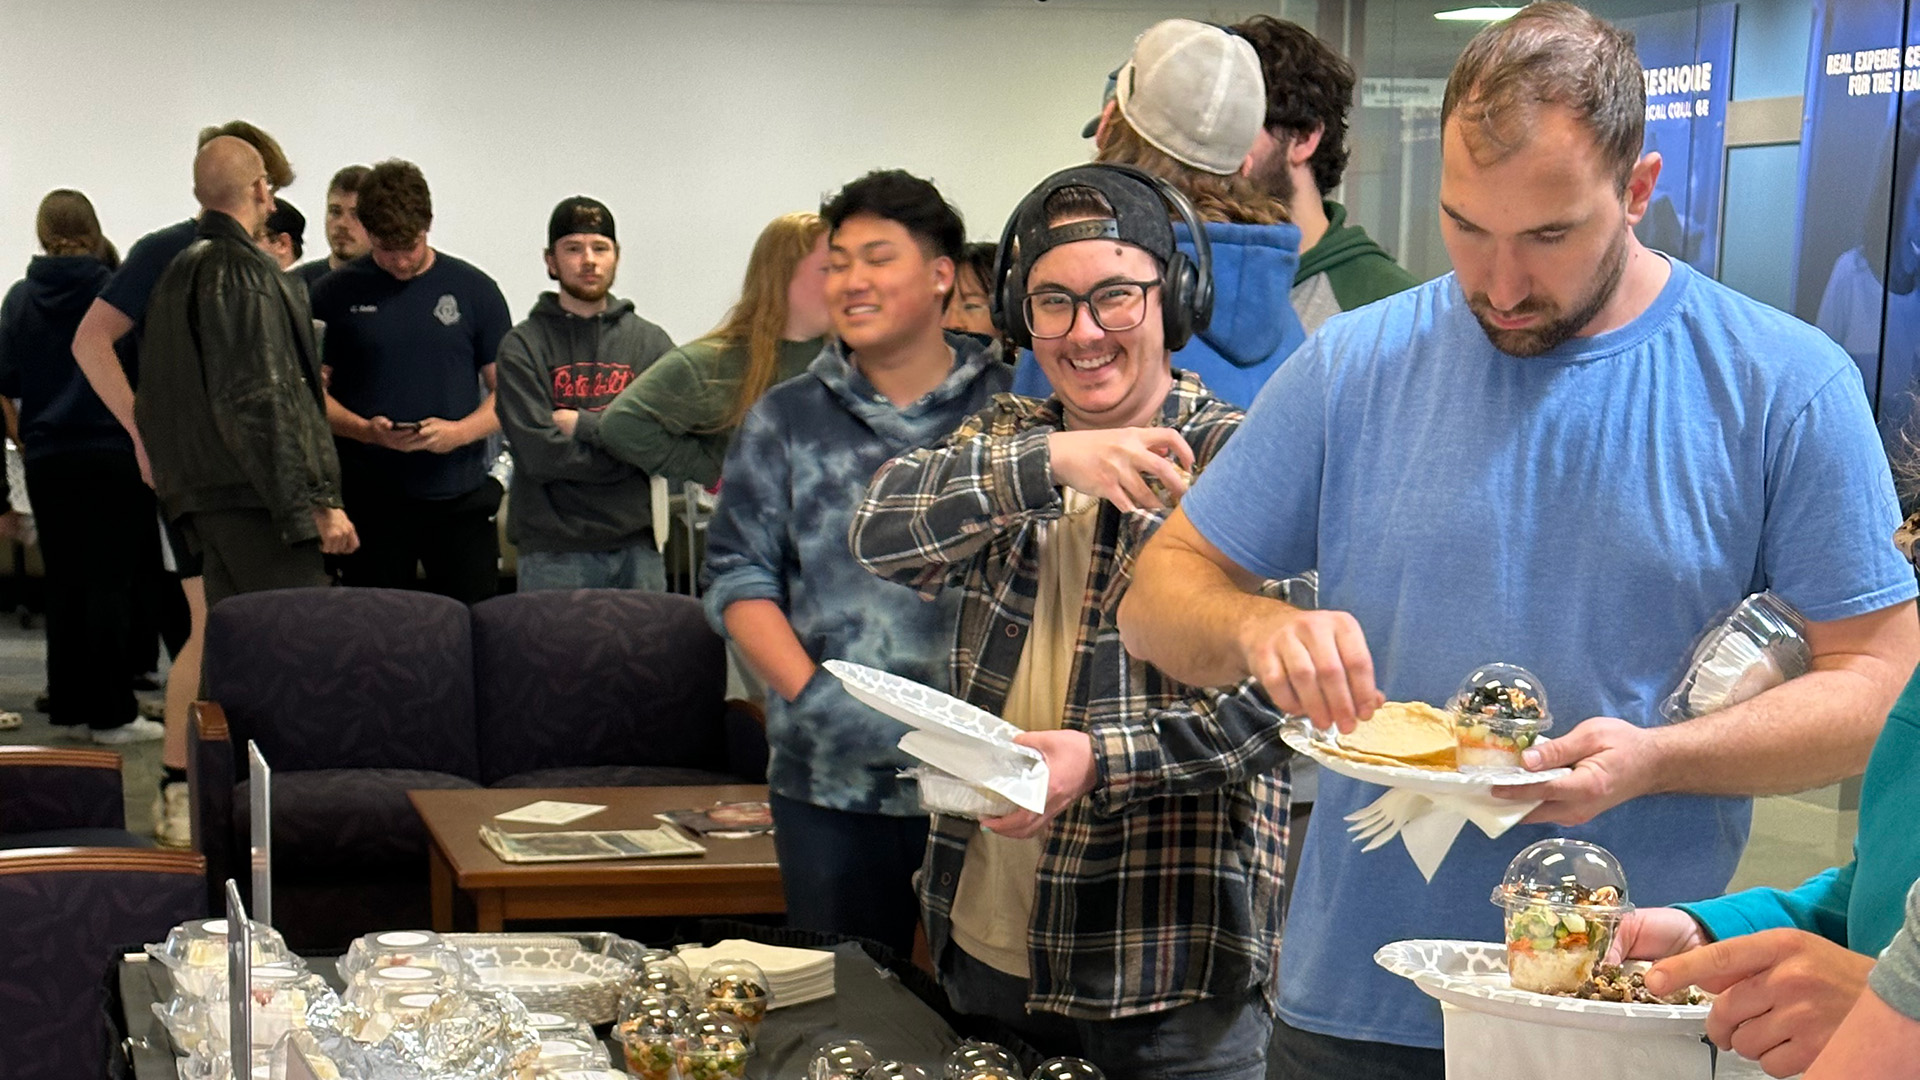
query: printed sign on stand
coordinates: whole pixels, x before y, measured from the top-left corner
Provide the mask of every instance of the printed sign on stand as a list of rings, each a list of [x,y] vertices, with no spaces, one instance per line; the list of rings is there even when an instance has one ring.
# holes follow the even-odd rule
[[[250,739],[248,745],[249,771],[251,897],[256,918],[264,925],[272,926],[271,825],[271,771],[257,745]]]

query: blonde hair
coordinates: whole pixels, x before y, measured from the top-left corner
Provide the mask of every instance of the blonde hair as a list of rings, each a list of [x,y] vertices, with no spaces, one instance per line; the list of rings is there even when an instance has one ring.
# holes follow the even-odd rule
[[[1117,109],[1110,116],[1095,157],[1095,162],[1128,165],[1167,180],[1187,197],[1203,220],[1211,222],[1267,225],[1291,221],[1285,202],[1270,194],[1252,180],[1240,174],[1222,176],[1192,168],[1148,143]]]
[[[701,340],[725,347],[742,347],[749,356],[734,403],[720,430],[729,430],[739,425],[755,402],[771,387],[777,372],[781,340],[788,320],[788,293],[797,265],[809,255],[827,230],[826,222],[813,212],[794,212],[777,217],[764,228],[752,248],[739,299],[719,326]]]

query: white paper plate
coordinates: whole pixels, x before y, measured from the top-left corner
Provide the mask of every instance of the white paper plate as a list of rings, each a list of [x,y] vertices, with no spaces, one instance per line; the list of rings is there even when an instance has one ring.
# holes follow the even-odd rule
[[[1482,769],[1471,772],[1437,771],[1405,766],[1386,766],[1360,762],[1327,752],[1299,725],[1290,722],[1282,733],[1283,741],[1298,753],[1305,754],[1328,770],[1343,776],[1373,784],[1431,794],[1453,795],[1488,794],[1495,788],[1540,783],[1571,775],[1571,768],[1559,768],[1534,772],[1519,768]]]
[[[1710,1006],[1634,1004],[1544,995],[1512,988],[1508,976],[1504,944],[1434,939],[1418,939],[1390,943],[1374,953],[1375,962],[1392,973],[1411,980],[1428,996],[1468,1009],[1521,1021],[1603,1032],[1652,1034],[1703,1035]]]
[[[894,674],[843,660],[827,660],[823,666],[841,682],[853,698],[916,729],[901,740],[899,746],[905,752],[963,780],[982,785],[1035,814],[1044,811],[1048,774],[1041,754],[1012,740],[1022,732],[1018,727],[949,694]]]

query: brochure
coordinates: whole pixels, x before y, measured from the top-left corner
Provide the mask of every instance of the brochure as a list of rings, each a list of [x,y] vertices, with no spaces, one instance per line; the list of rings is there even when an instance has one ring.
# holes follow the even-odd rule
[[[570,831],[544,832],[503,832],[490,825],[480,827],[479,837],[502,861],[513,863],[535,863],[688,856],[705,854],[706,848],[667,826],[644,830]]]

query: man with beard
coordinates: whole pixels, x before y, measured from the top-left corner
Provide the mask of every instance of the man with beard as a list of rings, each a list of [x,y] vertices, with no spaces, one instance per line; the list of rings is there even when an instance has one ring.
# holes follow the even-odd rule
[[[1339,186],[1350,154],[1346,139],[1355,78],[1353,68],[1345,59],[1304,27],[1269,15],[1257,15],[1228,29],[1253,44],[1265,78],[1268,108],[1248,164],[1249,175],[1288,206],[1291,221],[1301,230],[1300,257],[1290,300],[1308,334],[1332,315],[1364,305],[1412,287],[1417,281],[1357,225],[1348,224],[1346,207],[1325,197]]]
[[[371,170],[364,165],[351,165],[341,169],[333,176],[326,195],[325,216],[325,231],[329,249],[328,256],[295,266],[292,272],[302,278],[310,288],[323,276],[368,253],[371,244],[357,214],[359,186]]]
[[[1646,209],[1661,163],[1641,152],[1645,91],[1630,37],[1569,3],[1538,3],[1478,34],[1454,69],[1444,98],[1440,213],[1454,273],[1329,322],[1270,382],[1238,432],[1143,553],[1118,620],[1132,652],[1191,685],[1223,685],[1254,675],[1282,709],[1349,730],[1385,699],[1445,702],[1468,671],[1491,660],[1521,664],[1550,689],[1556,739],[1525,750],[1528,769],[1572,768],[1562,779],[1501,790],[1527,817],[1496,840],[1466,828],[1428,883],[1402,852],[1360,853],[1341,820],[1379,796],[1379,788],[1323,774],[1291,911],[1271,1060],[1280,1076],[1442,1077],[1441,1011],[1415,987],[1371,963],[1380,945],[1407,938],[1501,939],[1501,916],[1487,898],[1517,851],[1550,834],[1601,843],[1627,867],[1636,905],[1664,905],[1721,894],[1746,844],[1753,795],[1803,790],[1861,772],[1885,717],[1920,655],[1913,572],[1890,541],[1900,514],[1854,364],[1819,332],[1640,245],[1630,230]],[[1812,671],[1738,704],[1681,724],[1661,725],[1658,707],[1699,635],[1748,593],[1770,588],[1805,615]],[[1302,611],[1246,591],[1254,581],[1318,567],[1320,611]]]
[[[664,562],[652,539],[648,475],[592,445],[573,439],[554,417],[604,410],[638,374],[675,345],[663,329],[637,315],[631,301],[609,296],[620,258],[614,219],[606,205],[582,195],[561,201],[550,216],[546,267],[560,290],[541,294],[527,318],[503,339],[498,357],[500,421],[515,463],[509,497],[508,536],[518,550],[519,589],[622,588],[665,590]]]
[[[395,588],[424,588],[469,603],[488,598],[498,590],[499,541],[494,522],[503,491],[488,471],[490,437],[499,431],[494,399],[495,357],[512,320],[496,282],[475,266],[430,246],[428,232],[433,220],[431,193],[418,167],[395,159],[373,166],[358,191],[358,215],[371,241],[370,255],[327,275],[312,289],[312,315],[326,324],[323,353],[330,372],[328,416],[337,441],[348,510],[359,529],[361,548],[342,565],[348,585]]]

